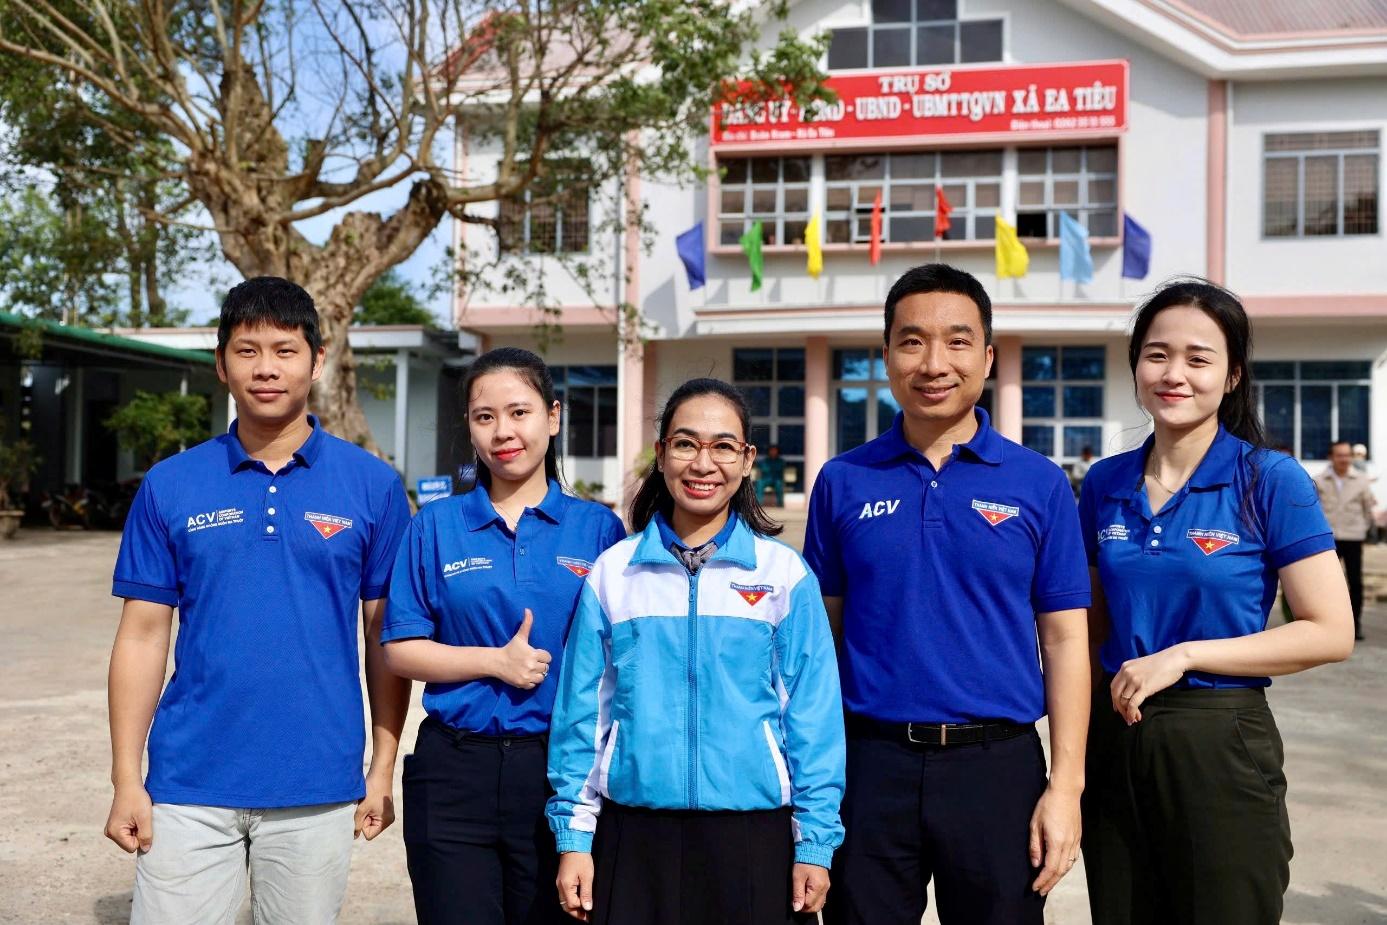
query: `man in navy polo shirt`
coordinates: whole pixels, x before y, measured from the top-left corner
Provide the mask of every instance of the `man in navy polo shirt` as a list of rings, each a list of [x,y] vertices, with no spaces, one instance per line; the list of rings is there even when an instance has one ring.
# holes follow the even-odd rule
[[[115,794],[105,833],[126,851],[138,851],[132,923],[229,922],[241,903],[248,866],[256,923],[326,923],[335,921],[344,896],[354,833],[372,838],[393,821],[393,770],[410,684],[388,673],[377,639],[393,556],[410,517],[400,479],[385,462],[324,432],[306,409],[310,386],[321,375],[324,350],[312,298],[286,280],[262,276],[233,288],[222,305],[216,354],[218,373],[236,403],[238,418],[227,433],[161,462],[148,472],[129,515],[114,573],[113,593],[125,600],[110,665],[109,700]],[[372,761],[363,780],[364,740],[358,654],[358,608],[365,620],[367,686],[372,712]],[[180,616],[173,676],[161,698],[174,607]],[[148,776],[140,774],[148,734]]]
[[[812,490],[805,557],[818,576],[839,643],[848,736],[847,788],[842,810],[847,839],[836,855],[826,920],[853,925],[917,925],[925,909],[927,884],[934,878],[941,922],[1042,925],[1044,897],[1077,860],[1090,682],[1086,618],[1091,591],[1075,505],[1066,475],[1048,459],[997,434],[978,401],[993,360],[990,299],[974,277],[944,264],[913,268],[892,286],[885,305],[885,356],[892,393],[902,409],[888,433],[827,463]],[[1048,712],[1054,768],[1049,780],[1035,722]]]

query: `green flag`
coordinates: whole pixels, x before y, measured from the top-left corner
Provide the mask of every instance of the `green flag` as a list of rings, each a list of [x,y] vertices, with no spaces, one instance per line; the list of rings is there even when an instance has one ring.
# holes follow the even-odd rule
[[[762,221],[754,221],[751,227],[740,237],[740,245],[747,257],[752,276],[751,292],[761,289],[763,270],[762,241]]]

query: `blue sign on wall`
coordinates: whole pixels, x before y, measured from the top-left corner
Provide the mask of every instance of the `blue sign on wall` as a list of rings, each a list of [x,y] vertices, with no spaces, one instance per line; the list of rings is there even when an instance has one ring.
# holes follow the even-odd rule
[[[420,478],[417,483],[417,501],[420,506],[444,498],[449,497],[452,493],[452,479],[446,475]]]

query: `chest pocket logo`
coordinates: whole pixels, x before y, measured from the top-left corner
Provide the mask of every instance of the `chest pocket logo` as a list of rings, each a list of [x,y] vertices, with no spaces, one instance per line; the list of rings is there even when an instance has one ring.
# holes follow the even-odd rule
[[[1019,516],[1019,507],[1006,505],[974,499],[971,505],[990,525],[994,527],[1012,518]]]
[[[1217,530],[1189,529],[1186,535],[1206,557],[1215,553],[1231,545],[1238,545],[1240,541],[1240,535]]]
[[[748,605],[754,606],[758,603],[768,594],[774,591],[774,587],[769,585],[744,585],[736,583],[730,583],[730,587],[737,592]]]
[[[1111,541],[1128,541],[1130,535],[1127,527],[1122,524],[1114,524],[1097,531],[1097,542],[1100,544]]]
[[[310,512],[306,512],[304,517],[326,541],[346,529],[352,529],[353,520],[333,515]]]
[[[561,556],[557,556],[555,562],[580,578],[586,577],[592,570],[593,563],[588,561],[576,558]]]

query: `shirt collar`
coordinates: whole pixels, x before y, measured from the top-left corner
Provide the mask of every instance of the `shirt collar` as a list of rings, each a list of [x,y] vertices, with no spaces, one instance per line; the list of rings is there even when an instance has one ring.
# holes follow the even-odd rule
[[[1190,490],[1206,490],[1230,485],[1242,453],[1242,443],[1220,424],[1214,440],[1185,486]],[[1106,494],[1110,498],[1121,499],[1135,497],[1141,490],[1147,460],[1154,445],[1154,434],[1147,436],[1139,452],[1119,456],[1121,469],[1113,475],[1112,489]]]
[[[956,445],[956,450],[967,453],[977,460],[990,465],[999,465],[1003,458],[1004,440],[991,425],[989,416],[985,409],[975,406],[974,411],[977,427],[975,434],[967,443]],[[905,437],[903,427],[903,413],[898,411],[890,429],[867,445],[868,461],[885,462],[905,456],[920,457],[919,451],[909,444]]]
[[[724,526],[712,540],[718,547],[711,561],[729,561],[748,569],[754,568],[756,563],[754,536],[743,520],[733,512]],[[642,532],[634,555],[631,560],[633,564],[674,564],[684,567],[669,550],[670,542],[682,544],[662,514],[657,513]]]
[[[300,447],[293,452],[292,457],[301,465],[311,468],[316,462],[325,438],[319,422],[315,415],[308,414],[307,419],[312,429],[310,435]],[[229,468],[233,473],[242,468],[253,465],[258,462],[247,453],[239,438],[238,428],[239,419],[232,421],[226,437],[226,442]]]
[[[464,522],[468,530],[474,532],[497,522],[504,524],[504,519],[492,504],[486,485],[479,479],[472,490],[464,494],[461,509]],[[557,481],[549,479],[546,494],[538,506],[529,509],[553,523],[558,524],[567,505],[567,499]]]

